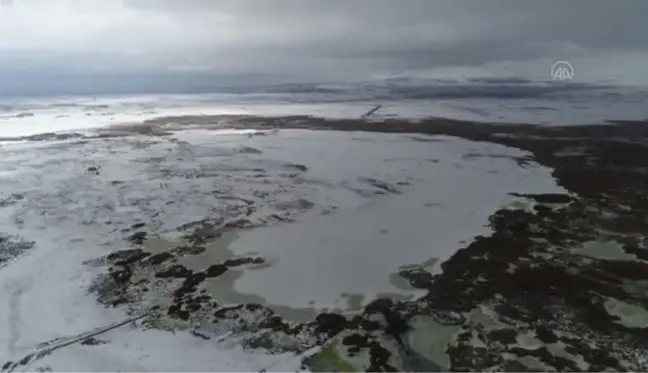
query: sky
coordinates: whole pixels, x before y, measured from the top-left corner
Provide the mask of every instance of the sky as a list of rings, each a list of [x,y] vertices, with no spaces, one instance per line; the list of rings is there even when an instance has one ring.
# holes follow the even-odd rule
[[[554,61],[567,60],[575,66],[575,77],[589,81],[614,80],[625,83],[648,82],[648,21],[648,0],[486,0],[181,0],[0,0],[0,89],[38,89],[46,80],[71,87],[146,85],[193,86],[212,83],[233,84],[250,81],[262,81],[375,79],[398,76],[422,77],[470,74],[514,75],[525,78],[546,78]]]

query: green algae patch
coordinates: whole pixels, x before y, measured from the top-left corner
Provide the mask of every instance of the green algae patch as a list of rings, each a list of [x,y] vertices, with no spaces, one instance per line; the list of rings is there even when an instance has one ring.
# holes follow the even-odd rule
[[[471,323],[478,324],[485,328],[487,330],[501,329],[510,327],[510,325],[504,323],[496,319],[493,315],[495,311],[488,308],[488,306],[480,306],[482,307],[477,307],[464,315]]]
[[[603,260],[616,260],[635,261],[638,259],[633,255],[627,254],[624,250],[622,245],[615,241],[592,241],[584,243],[580,248],[575,249],[576,253],[582,255]]]
[[[305,363],[313,372],[355,372],[359,371],[353,364],[341,356],[345,353],[338,347],[340,342],[336,342],[324,348],[316,354],[309,358]]]
[[[584,371],[589,369],[590,364],[586,362],[581,354],[571,354],[567,352],[567,346],[561,342],[556,343],[547,345],[548,351],[554,356],[561,358],[567,359],[574,362],[578,366],[579,370]]]
[[[609,315],[619,318],[616,323],[629,328],[645,328],[648,324],[648,312],[642,307],[624,302],[613,298],[607,298],[604,303],[604,306]]]
[[[532,350],[538,348],[543,347],[545,344],[535,336],[535,332],[528,331],[528,332],[519,333],[516,338],[517,343],[519,347],[529,350]]]
[[[517,358],[516,361],[525,366],[529,371],[544,372],[548,370],[548,369],[547,365],[543,364],[539,359],[529,356],[522,356],[524,357]]]
[[[638,280],[634,280],[630,281],[624,281],[622,287],[625,291],[632,295],[636,297],[642,297],[648,294],[648,281]]]
[[[450,365],[450,361],[446,351],[447,345],[454,340],[456,334],[459,332],[460,328],[454,325],[443,325],[434,320],[434,318],[426,316],[415,316],[409,321],[412,328],[408,340],[410,346],[414,351],[438,365],[446,370]]]

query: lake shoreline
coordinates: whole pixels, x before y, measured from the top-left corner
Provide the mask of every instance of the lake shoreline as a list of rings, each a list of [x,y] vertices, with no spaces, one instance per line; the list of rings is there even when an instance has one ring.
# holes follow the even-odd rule
[[[417,323],[430,325],[455,325],[457,334],[447,343],[448,369],[480,370],[497,367],[507,370],[545,369],[602,370],[640,370],[644,368],[645,329],[633,325],[631,316],[622,316],[615,310],[622,306],[648,310],[648,297],[628,289],[648,279],[648,246],[643,236],[648,224],[643,217],[648,210],[648,190],[645,176],[648,172],[648,122],[622,122],[606,125],[552,127],[475,123],[438,119],[411,121],[392,119],[381,121],[339,120],[305,117],[284,117],[220,116],[208,117],[163,118],[145,123],[152,128],[174,129],[184,127],[245,129],[259,131],[252,135],[289,128],[456,136],[474,141],[489,142],[529,151],[533,156],[517,162],[537,162],[553,169],[554,178],[571,194],[525,196],[536,205],[531,209],[502,208],[491,216],[492,234],[478,237],[442,264],[443,273],[433,276],[421,269],[402,273],[413,285],[429,292],[417,301],[387,302],[384,309],[404,321],[417,317]],[[372,356],[370,369],[407,368],[407,362],[397,358],[397,345],[390,347],[368,342],[376,333],[371,319],[361,317],[346,321],[338,316],[336,327],[328,326],[347,347],[335,354],[346,353],[349,361],[366,350]],[[617,243],[633,260],[603,259],[584,254],[580,248],[599,241]],[[485,313],[489,322],[475,321],[474,312]]]
[[[478,123],[439,119],[411,121],[395,119],[379,121],[326,119],[309,117],[197,116],[157,119],[132,128],[101,129],[96,135],[61,138],[54,134],[24,140],[87,140],[138,135],[169,136],[173,131],[185,129],[250,129],[249,136],[264,136],[283,129],[331,130],[450,136],[525,150],[533,155],[514,159],[520,167],[533,162],[551,168],[554,178],[568,193],[518,195],[529,200],[530,208],[510,206],[494,212],[489,219],[492,233],[477,237],[440,264],[443,272],[435,275],[419,267],[402,271],[399,275],[427,294],[415,300],[395,301],[379,298],[366,306],[363,314],[350,317],[335,313],[319,313],[313,322],[289,323],[264,306],[252,303],[219,308],[213,316],[242,330],[262,332],[246,342],[257,347],[301,353],[314,346],[327,343],[323,352],[305,360],[308,367],[341,367],[365,370],[418,369],[480,370],[489,369],[516,370],[645,370],[648,333],[641,323],[648,306],[644,283],[648,282],[648,244],[646,240],[648,204],[648,122],[622,122],[606,125],[551,127]],[[129,287],[129,270],[152,257],[132,250],[112,263],[111,277]],[[185,298],[207,274],[185,273],[178,267],[165,278],[176,278],[185,292],[179,295],[177,301],[200,309],[201,299]],[[185,318],[184,308],[179,305],[169,317]],[[202,230],[206,237],[215,234],[213,225]],[[225,231],[247,227],[233,222]],[[252,256],[236,266],[254,263]],[[426,136],[416,140],[436,145]],[[425,336],[430,334],[445,336],[436,340]],[[308,340],[297,347],[293,340]],[[213,268],[214,275],[225,268]],[[490,157],[481,153],[473,157]]]

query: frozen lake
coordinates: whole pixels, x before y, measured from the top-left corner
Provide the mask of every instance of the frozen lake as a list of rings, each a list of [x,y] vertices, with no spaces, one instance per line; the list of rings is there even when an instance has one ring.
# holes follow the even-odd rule
[[[143,222],[150,237],[161,242],[178,240],[181,225],[205,219],[236,219],[242,216],[258,227],[239,232],[226,248],[236,255],[255,253],[269,260],[263,267],[238,271],[229,283],[207,287],[223,303],[249,298],[281,309],[337,309],[352,311],[381,293],[407,297],[418,293],[394,275],[404,266],[417,265],[436,272],[439,260],[443,260],[476,235],[487,232],[488,215],[515,200],[509,193],[561,192],[550,175],[550,170],[530,163],[523,167],[515,160],[526,153],[494,144],[478,143],[445,136],[396,135],[324,131],[284,130],[265,136],[248,136],[245,132],[192,130],[160,138],[140,135],[121,138],[6,144],[0,150],[0,232],[36,243],[33,248],[0,266],[0,290],[4,301],[0,306],[0,356],[23,356],[41,342],[90,330],[123,318],[122,310],[102,308],[86,290],[100,269],[82,263],[129,246],[123,230]],[[154,330],[143,331],[132,327],[110,333],[112,343],[89,347],[75,345],[38,362],[58,370],[256,370],[279,363],[274,369],[291,369],[290,357],[246,352],[234,343],[218,344],[219,358],[214,359],[213,342]],[[168,357],[175,348],[191,354],[182,364]],[[213,253],[207,253],[192,265],[208,267]],[[99,175],[88,171],[89,167],[101,168]]]

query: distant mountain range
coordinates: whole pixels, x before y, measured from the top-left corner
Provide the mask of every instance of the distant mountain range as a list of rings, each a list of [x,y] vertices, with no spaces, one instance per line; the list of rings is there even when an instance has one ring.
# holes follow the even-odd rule
[[[546,81],[535,81],[514,77],[476,77],[461,79],[426,79],[402,77],[358,82],[311,82],[287,81],[286,77],[269,74],[222,74],[174,73],[170,74],[156,73],[122,73],[118,74],[98,73],[76,73],[61,71],[31,72],[14,73],[0,72],[0,96],[109,95],[125,94],[196,93],[249,93],[294,95],[296,100],[331,102],[367,100],[425,100],[481,98],[504,99],[542,98],[553,99],[564,99],[577,95],[584,98],[590,95],[616,95],[633,94],[645,101],[648,90],[640,87],[622,88],[607,84]]]

